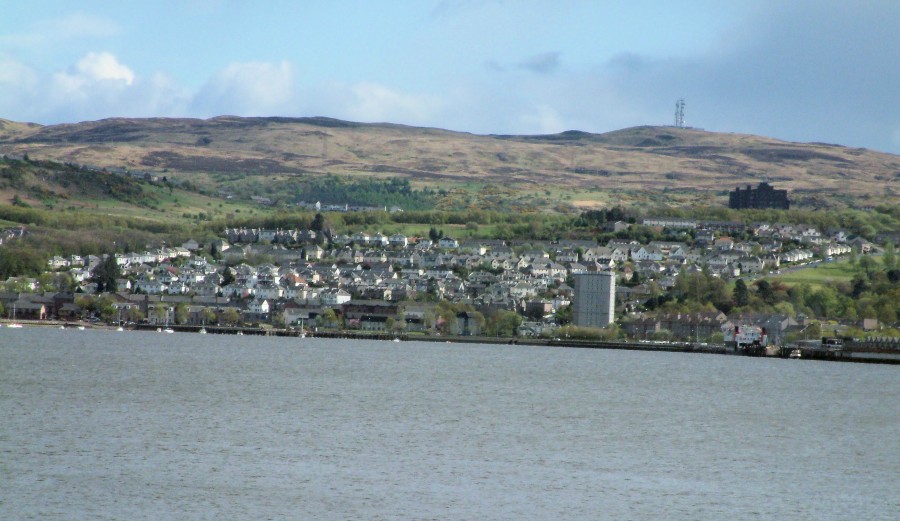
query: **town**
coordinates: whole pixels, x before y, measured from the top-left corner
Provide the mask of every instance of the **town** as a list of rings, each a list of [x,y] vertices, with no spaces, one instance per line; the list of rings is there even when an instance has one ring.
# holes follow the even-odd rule
[[[317,331],[341,330],[413,334],[520,337],[578,336],[593,328],[604,338],[706,342],[720,342],[736,325],[764,328],[774,344],[822,334],[817,318],[789,312],[748,313],[736,302],[737,314],[709,307],[675,312],[648,309],[647,303],[676,288],[679,278],[696,274],[744,288],[757,278],[808,265],[881,252],[884,246],[840,230],[821,231],[810,225],[778,223],[743,223],[645,217],[640,223],[608,222],[608,229],[619,232],[636,225],[689,237],[690,241],[648,241],[613,239],[603,244],[590,240],[457,240],[437,232],[426,238],[375,233],[331,234],[328,230],[225,228],[218,239],[202,244],[195,240],[139,252],[117,253],[111,256],[55,256],[48,261],[46,274],[36,278],[17,277],[6,281],[0,301],[7,317],[24,320],[93,321],[123,324],[202,326],[220,325]],[[580,274],[611,273],[615,313],[600,321],[584,319],[571,311]],[[882,326],[876,316],[854,316],[843,324],[867,331]],[[28,233],[19,228],[8,237]]]

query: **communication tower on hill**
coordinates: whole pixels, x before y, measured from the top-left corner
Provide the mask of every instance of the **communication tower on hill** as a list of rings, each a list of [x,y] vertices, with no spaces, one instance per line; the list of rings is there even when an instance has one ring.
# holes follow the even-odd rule
[[[679,98],[676,103],[675,115],[675,119],[674,126],[678,128],[684,128],[684,114],[685,102],[684,98]]]

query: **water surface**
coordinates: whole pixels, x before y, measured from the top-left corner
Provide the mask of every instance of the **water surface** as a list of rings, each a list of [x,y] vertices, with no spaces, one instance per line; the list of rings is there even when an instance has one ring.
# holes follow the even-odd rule
[[[900,507],[900,431],[898,367],[890,366],[700,355],[512,346],[375,342],[25,328],[0,331],[0,519],[83,520],[112,519],[666,519],[704,520],[785,519],[895,519]]]

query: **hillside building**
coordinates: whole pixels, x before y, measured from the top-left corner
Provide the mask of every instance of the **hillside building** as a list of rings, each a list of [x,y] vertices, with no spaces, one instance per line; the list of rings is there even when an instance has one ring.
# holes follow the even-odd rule
[[[776,190],[772,186],[765,182],[761,182],[755,190],[750,184],[746,189],[737,188],[733,191],[729,193],[729,208],[734,209],[763,208],[789,209],[789,201],[786,190]]]
[[[575,284],[573,308],[573,321],[576,326],[583,327],[605,327],[614,322],[615,294],[615,274],[611,272],[581,273],[574,276]]]

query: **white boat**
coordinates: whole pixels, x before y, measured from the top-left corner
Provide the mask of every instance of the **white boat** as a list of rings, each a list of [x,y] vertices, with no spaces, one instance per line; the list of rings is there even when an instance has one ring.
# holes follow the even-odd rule
[[[802,358],[802,353],[801,349],[797,348],[794,348],[788,356],[792,359],[798,359]]]
[[[238,331],[236,334],[240,336],[243,336],[243,332],[242,331]]]
[[[118,326],[120,327],[117,327],[116,331],[122,332],[123,330],[124,332],[124,328],[122,326]]]
[[[201,327],[201,329],[197,332],[200,334],[207,334],[207,329],[206,331],[205,327]]]
[[[168,327],[163,330],[164,333],[170,333],[168,334],[174,333],[174,330]]]
[[[86,329],[85,326],[81,325],[77,326],[77,329],[80,330],[84,330]]]
[[[17,322],[12,322],[8,324],[7,325],[8,328],[23,328],[22,324],[16,323]],[[14,321],[16,317],[16,309],[15,304],[13,304],[12,315],[12,320]]]
[[[400,342],[400,339],[399,338],[395,338],[394,337],[393,342]]]

